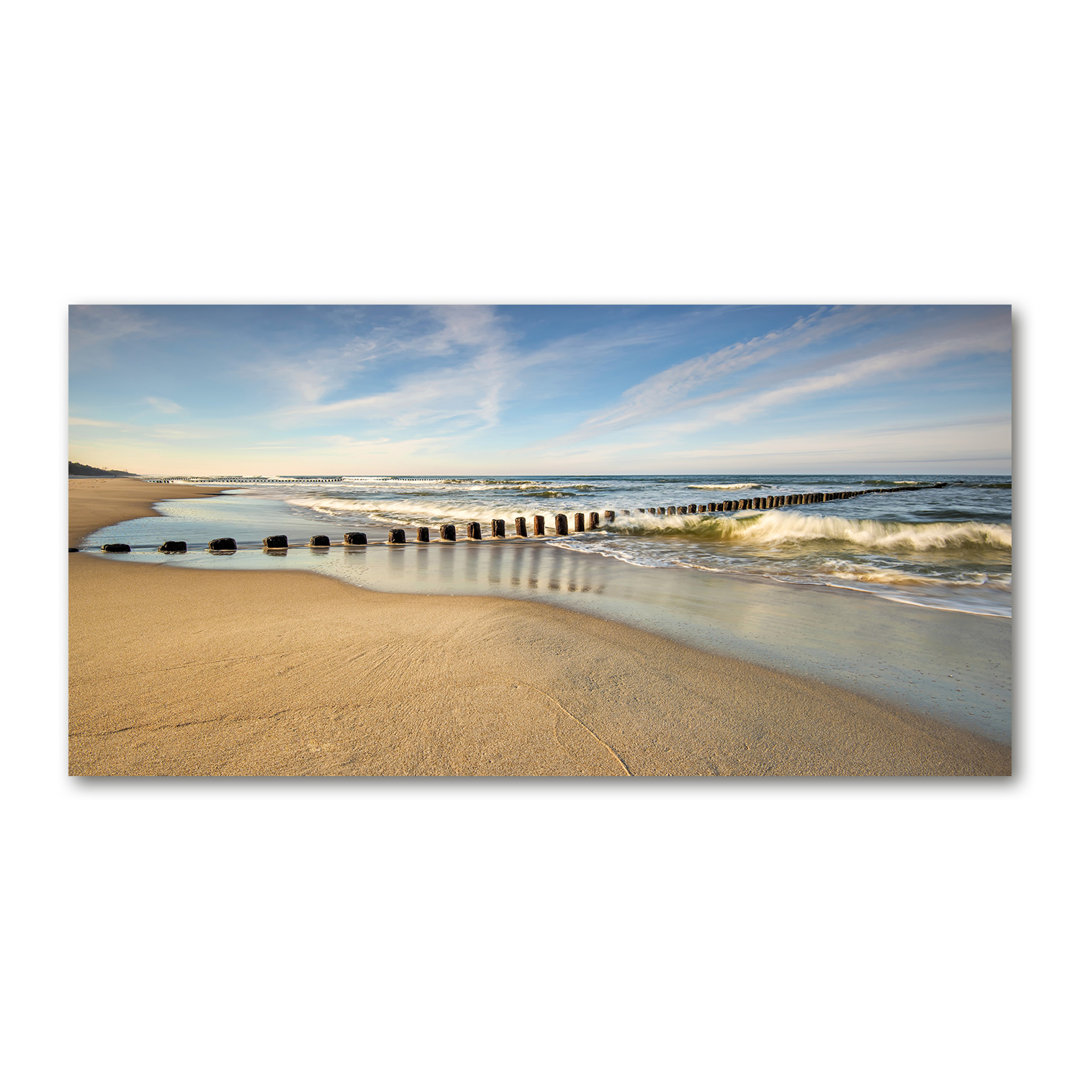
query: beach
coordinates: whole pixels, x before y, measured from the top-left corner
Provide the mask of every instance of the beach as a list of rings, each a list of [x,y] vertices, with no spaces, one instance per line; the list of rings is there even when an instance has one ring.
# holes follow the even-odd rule
[[[208,485],[159,485],[136,479],[105,477],[79,477],[68,479],[68,503],[69,547],[74,547],[86,536],[110,524],[134,518],[159,516],[152,504],[163,499],[203,498],[220,493],[224,488]]]
[[[620,623],[517,599],[380,594],[296,570],[269,573],[132,565],[76,554],[69,556],[70,772],[74,775],[657,775],[661,776],[1009,774],[1010,747],[884,702],[737,659],[709,654]],[[126,479],[70,480],[70,545],[109,521],[148,515],[156,500],[215,494],[216,489],[157,485]]]

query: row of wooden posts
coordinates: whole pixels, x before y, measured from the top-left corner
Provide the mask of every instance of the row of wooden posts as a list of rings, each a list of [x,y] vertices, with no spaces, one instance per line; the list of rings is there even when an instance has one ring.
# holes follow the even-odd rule
[[[749,510],[766,510],[784,506],[812,504],[872,494],[910,491],[947,486],[942,481],[931,484],[844,491],[773,495],[678,506],[638,508],[637,514],[667,516]],[[573,514],[574,533],[600,529],[601,512]],[[273,535],[263,539],[263,550],[280,551],[290,547],[286,535]],[[218,538],[208,542],[207,551],[236,551],[238,546],[234,538]],[[554,517],[554,535],[562,536],[570,534],[570,515],[559,513]],[[365,532],[346,532],[343,541],[345,547],[365,547],[368,542]],[[188,550],[186,542],[169,540],[156,549],[161,553],[182,553]],[[545,515],[535,515],[532,520],[532,537],[548,536]],[[452,523],[439,526],[439,540],[449,542],[457,541],[457,528]],[[492,519],[490,539],[503,539],[507,534],[505,519]],[[406,534],[403,528],[389,529],[387,545],[406,544]],[[474,521],[465,525],[468,540],[483,540],[481,524]],[[332,543],[326,534],[311,536],[307,546],[313,548],[328,548]],[[515,517],[514,536],[529,537],[526,517]],[[101,550],[113,553],[131,552],[130,546],[122,543],[103,544]],[[429,543],[431,539],[430,527],[421,526],[416,529],[416,543]],[[605,523],[612,523],[617,516],[615,510],[605,510],[602,517]]]

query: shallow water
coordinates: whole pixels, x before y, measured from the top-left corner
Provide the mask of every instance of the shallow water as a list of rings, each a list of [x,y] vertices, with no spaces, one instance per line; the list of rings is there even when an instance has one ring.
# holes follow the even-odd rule
[[[477,521],[488,536],[492,519],[502,518],[513,533],[513,518],[544,515],[549,532],[559,512],[568,515],[572,534],[556,542],[592,559],[610,559],[650,568],[679,567],[710,575],[721,574],[859,590],[904,603],[1001,616],[1011,615],[1012,548],[1011,483],[1008,477],[816,476],[540,477],[360,477],[241,486],[215,506],[180,513],[189,521],[238,531],[237,539],[256,541],[273,530],[293,536],[324,532],[339,540],[346,530],[367,531],[371,540],[385,540],[388,530],[452,523],[463,533],[466,522]],[[707,504],[811,491],[860,491],[887,485],[911,489],[836,501],[766,510],[706,511]],[[616,510],[617,518],[597,531],[574,532],[572,515]],[[660,507],[662,515],[641,512]]]

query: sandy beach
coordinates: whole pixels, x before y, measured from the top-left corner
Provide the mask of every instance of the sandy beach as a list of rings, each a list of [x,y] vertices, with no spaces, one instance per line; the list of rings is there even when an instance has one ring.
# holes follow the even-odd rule
[[[84,537],[110,524],[136,517],[159,516],[152,506],[155,502],[167,499],[203,498],[220,493],[224,489],[218,486],[177,484],[161,485],[133,479],[104,477],[69,478],[68,501],[69,547],[77,546]]]
[[[488,597],[437,597],[374,593],[304,572],[259,573],[129,565],[75,553],[69,557],[70,771],[72,775],[862,775],[1009,774],[1010,747],[859,695],[743,661],[705,653],[631,627],[535,603]],[[154,486],[125,479],[71,479],[69,546],[106,523],[149,514],[154,500],[215,494],[218,489]]]

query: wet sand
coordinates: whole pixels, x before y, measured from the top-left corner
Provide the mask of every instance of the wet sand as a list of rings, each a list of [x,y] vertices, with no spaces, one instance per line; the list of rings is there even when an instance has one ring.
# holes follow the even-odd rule
[[[375,593],[308,573],[199,570],[121,563],[79,554],[69,556],[70,772],[75,775],[770,775],[1009,774],[1009,747],[869,698],[736,659],[708,654],[635,628],[547,605],[492,597],[438,597]],[[163,489],[136,480],[71,480],[71,542],[112,521],[146,514]],[[215,489],[169,487],[167,498],[213,494]]]

